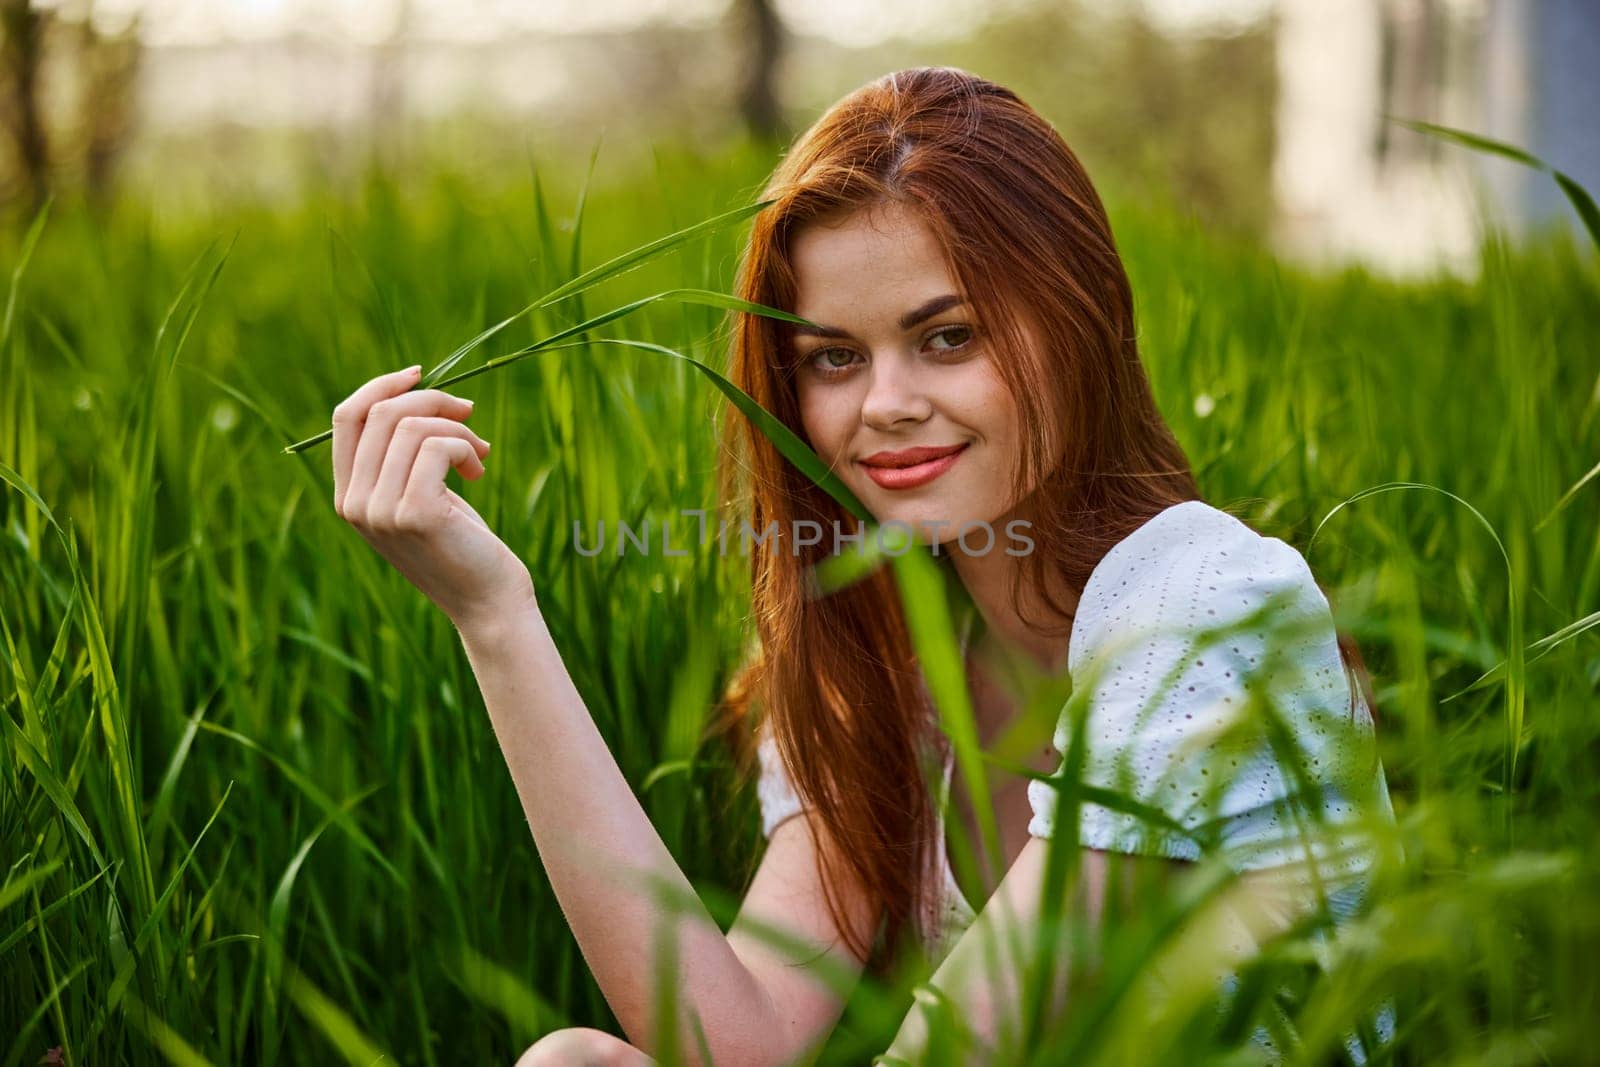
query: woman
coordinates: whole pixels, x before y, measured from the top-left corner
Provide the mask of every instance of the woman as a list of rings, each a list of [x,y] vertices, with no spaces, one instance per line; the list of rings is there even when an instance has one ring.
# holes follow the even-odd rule
[[[945,560],[969,599],[962,636],[975,722],[984,745],[1018,723],[1032,687],[1067,680],[1090,704],[1084,777],[1172,816],[1162,831],[1116,807],[1082,806],[1076,920],[1099,923],[1113,876],[1178,873],[1209,856],[1225,857],[1252,894],[1212,945],[1220,969],[1291,918],[1295,849],[1273,840],[1298,794],[1286,758],[1313,774],[1313,814],[1332,822],[1392,814],[1371,740],[1371,718],[1342,661],[1328,608],[1299,553],[1201,501],[1184,455],[1156,409],[1136,350],[1131,291],[1098,196],[1059,134],[1007,89],[952,68],[916,68],[882,77],[839,100],[795,145],[768,182],[740,270],[738,296],[800,315],[811,327],[740,314],[733,342],[732,379],[805,439],[880,523],[904,523]],[[938,807],[950,788],[950,754],[922,686],[890,570],[821,598],[807,597],[807,569],[839,546],[837,539],[751,552],[757,653],[738,675],[724,708],[760,738],[762,824],[769,841],[732,930],[721,933],[656,834],[595,728],[546,628],[527,568],[443,480],[450,467],[477,479],[490,446],[464,425],[471,402],[415,386],[415,368],[370,380],[334,410],[335,507],[458,626],[548,875],[587,961],[632,1044],[592,1029],[563,1030],[538,1041],[518,1063],[644,1062],[656,1035],[654,957],[639,952],[664,932],[676,937],[681,1057],[698,1063],[701,1038],[718,1064],[789,1063],[827,1037],[844,1004],[819,967],[849,976],[898,958],[908,939],[940,963],[932,978],[986,1043],[1008,1024],[1009,989],[982,969],[986,941],[1037,920],[1058,792],[1020,772],[989,772],[1000,866],[961,864],[967,885],[955,881],[946,846],[977,838],[968,796],[949,798],[960,824],[947,828]],[[748,528],[857,530],[854,519],[739,419],[727,423],[724,487],[748,474]],[[1257,629],[1212,640],[1216,628],[1266,617],[1297,623],[1289,670],[1265,671],[1275,651]],[[1239,716],[1268,699],[1289,729],[1276,748],[1239,742]],[[1048,745],[1041,735],[1025,768],[1043,775],[1060,767],[1075,724],[1064,712]],[[888,1053],[915,1062],[927,1033],[914,1012]],[[757,932],[764,922],[788,931],[811,953],[780,954]],[[931,788],[928,756],[943,757],[945,793]],[[1346,912],[1360,899],[1356,880],[1335,898]],[[1362,873],[1361,856],[1338,869]]]

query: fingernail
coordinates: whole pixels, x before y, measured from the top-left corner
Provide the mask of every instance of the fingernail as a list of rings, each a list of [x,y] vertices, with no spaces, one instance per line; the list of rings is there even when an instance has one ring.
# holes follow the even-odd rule
[[[419,376],[421,369],[421,365],[414,365],[406,371],[408,376]]]

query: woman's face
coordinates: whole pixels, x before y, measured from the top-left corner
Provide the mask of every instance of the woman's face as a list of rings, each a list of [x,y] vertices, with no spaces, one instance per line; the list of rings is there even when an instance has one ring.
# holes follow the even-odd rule
[[[958,535],[966,529],[965,550],[981,554],[990,540],[981,523],[992,529],[993,552],[1011,545],[1005,525],[1014,503],[1012,487],[1020,449],[1016,404],[995,370],[994,353],[944,263],[935,237],[912,210],[888,203],[829,225],[807,225],[793,237],[790,250],[798,286],[795,314],[831,328],[825,337],[805,327],[787,326],[798,358],[795,378],[802,421],[810,443],[881,524],[896,521],[908,525],[920,541],[958,548]]]

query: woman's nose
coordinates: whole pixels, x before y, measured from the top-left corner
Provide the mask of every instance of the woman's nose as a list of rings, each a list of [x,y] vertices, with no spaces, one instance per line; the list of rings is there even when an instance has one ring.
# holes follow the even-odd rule
[[[925,392],[925,383],[914,361],[898,355],[875,356],[870,365],[868,390],[862,401],[862,421],[876,429],[887,430],[902,424],[922,421],[931,414],[931,403]]]

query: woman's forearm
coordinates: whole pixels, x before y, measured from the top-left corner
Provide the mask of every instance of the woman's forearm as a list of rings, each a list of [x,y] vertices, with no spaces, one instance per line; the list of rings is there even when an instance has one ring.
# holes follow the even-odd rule
[[[543,864],[568,923],[604,995],[633,1045],[660,1057],[655,1050],[658,938],[669,929],[676,938],[677,1045],[683,1063],[701,1062],[689,1010],[698,1014],[712,1055],[720,1063],[773,1063],[784,1057],[771,1043],[783,1032],[767,994],[733,950],[655,830],[606,745],[569,674],[540,612],[531,607],[488,624],[461,628],[461,636]],[[680,903],[659,899],[644,879],[655,876]]]

